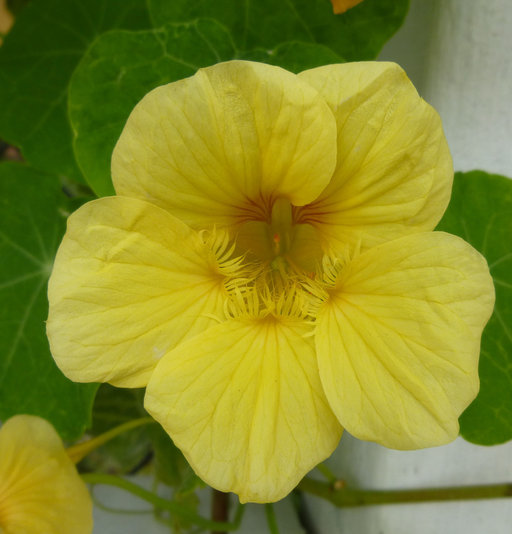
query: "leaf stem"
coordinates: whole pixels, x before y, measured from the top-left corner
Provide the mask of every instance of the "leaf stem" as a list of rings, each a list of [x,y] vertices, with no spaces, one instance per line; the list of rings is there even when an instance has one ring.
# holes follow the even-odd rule
[[[265,513],[270,534],[279,534],[279,531],[275,511],[272,503],[266,503],[265,506]]]
[[[325,477],[328,482],[333,483],[337,481],[338,479],[330,469],[325,463],[321,463],[316,466],[316,469]]]
[[[310,513],[308,508],[307,503],[304,497],[304,493],[297,488],[295,488],[291,494],[292,498],[292,502],[296,512],[298,521],[306,534],[317,534],[317,530]]]
[[[81,474],[82,479],[89,484],[97,484],[110,485],[124,490],[150,503],[157,508],[166,510],[175,515],[193,524],[203,527],[204,529],[226,531],[234,531],[238,529],[242,519],[244,510],[243,504],[238,506],[233,522],[219,522],[207,519],[197,515],[189,511],[179,503],[165,499],[125,479],[117,477],[112,475],[96,473]]]
[[[100,435],[86,441],[79,443],[67,448],[67,453],[71,460],[76,464],[91,452],[100,446],[121,434],[140,426],[148,424],[155,423],[155,420],[150,417],[144,417],[126,422]]]
[[[412,503],[439,501],[485,499],[512,497],[512,483],[458,487],[450,487],[419,489],[389,490],[366,490],[346,488],[337,488],[332,484],[326,483],[306,477],[298,484],[298,489],[327,500],[338,507],[352,507],[372,505]]]

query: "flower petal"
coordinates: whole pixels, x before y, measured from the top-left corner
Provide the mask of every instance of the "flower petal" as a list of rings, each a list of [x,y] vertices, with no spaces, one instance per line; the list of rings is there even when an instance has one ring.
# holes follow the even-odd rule
[[[209,250],[197,233],[162,209],[140,200],[111,196],[88,203],[69,217],[67,232],[58,251],[49,285],[50,308],[47,329],[52,354],[62,371],[72,380],[85,382],[100,381],[126,387],[144,386],[160,357],[181,341],[218,322],[212,315],[221,317],[226,293],[223,285],[224,277],[219,271],[213,252]]]
[[[307,323],[294,319],[246,319],[232,320],[212,328],[167,354],[158,365],[148,385],[144,406],[162,425],[183,452],[198,475],[215,488],[238,493],[241,501],[268,502],[280,499],[290,492],[308,471],[332,453],[340,438],[341,429],[328,405],[320,383],[312,337],[303,337],[311,331]]]
[[[455,439],[458,433],[458,417],[479,392],[478,363],[481,333],[492,312],[494,301],[494,289],[485,259],[464,241],[452,235],[436,232],[408,236],[373,248],[357,257],[341,271],[337,283],[319,312],[316,341],[321,379],[328,399],[341,424],[354,436],[398,449],[413,449],[443,444]]]
[[[11,417],[0,429],[0,531],[36,533],[50,532],[56,534],[90,534],[93,528],[92,519],[92,503],[87,489],[69,458],[57,433],[47,421],[38,417],[25,415]]]
[[[361,242],[364,248],[413,232],[433,230],[444,212],[449,201],[453,177],[452,161],[437,112],[419,97],[415,89],[401,68],[394,63],[362,62],[325,66],[303,72],[299,76],[318,90],[330,105],[336,118],[338,131],[338,158],[336,170],[330,183],[313,203],[297,210],[296,217],[300,222],[309,222],[319,229],[327,248],[338,249],[348,243],[355,245]]]
[[[336,124],[330,109],[316,90],[293,74],[278,67],[245,61],[231,61],[200,70],[192,77],[157,88],[149,93],[134,109],[114,150],[112,162],[113,180],[117,193],[150,201],[168,210],[188,224],[198,229],[213,225],[222,226],[246,220],[261,219],[272,197],[287,197],[293,204],[302,205],[315,199],[328,182],[334,169],[336,156]]]

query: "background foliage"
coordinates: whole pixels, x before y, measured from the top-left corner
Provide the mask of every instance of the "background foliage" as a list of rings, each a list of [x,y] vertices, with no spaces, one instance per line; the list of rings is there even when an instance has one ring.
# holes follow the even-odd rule
[[[471,442],[484,445],[498,444],[512,439],[512,249],[511,245],[512,227],[512,180],[498,175],[491,175],[481,171],[465,173],[456,173],[450,205],[438,228],[462,237],[486,257],[495,286],[496,300],[494,312],[483,333],[479,371],[481,385],[479,395],[460,418],[461,435]]]

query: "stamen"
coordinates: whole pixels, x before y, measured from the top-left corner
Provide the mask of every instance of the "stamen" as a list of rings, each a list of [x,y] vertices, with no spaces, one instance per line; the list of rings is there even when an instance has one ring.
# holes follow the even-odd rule
[[[342,260],[334,256],[330,255],[324,255],[322,259],[322,263],[318,275],[319,280],[323,283],[324,286],[331,288],[335,286],[338,280],[338,277],[341,272],[343,268]]]
[[[255,318],[261,316],[258,294],[254,287],[234,287],[230,292],[229,298],[224,302],[224,311],[225,315],[228,319],[232,319],[244,317],[251,317]]]
[[[344,278],[349,274],[353,260],[360,254],[361,248],[361,239],[356,244],[351,246],[347,245],[343,250],[323,255],[321,266],[317,269],[317,279],[324,287],[327,291],[343,283]]]
[[[277,319],[290,318],[302,320],[313,320],[319,304],[318,292],[309,291],[298,277],[282,277],[278,271],[262,271],[260,276],[250,285],[233,287],[225,306],[226,317],[235,318],[246,317],[262,319],[268,317],[273,317]]]
[[[200,233],[203,243],[212,253],[212,266],[222,278],[222,282],[227,293],[224,308],[225,318],[240,318],[263,319],[270,317],[277,320],[289,319],[313,322],[319,306],[328,296],[325,285],[334,285],[337,275],[337,260],[330,256],[325,256],[318,275],[290,265],[285,257],[278,254],[270,261],[248,261],[246,255],[235,256],[236,244],[227,231],[215,228]],[[281,244],[282,234],[277,230],[273,235],[273,243],[278,253]]]
[[[227,231],[218,229],[215,227],[211,230],[201,230],[199,234],[207,248],[212,252],[214,266],[219,273],[225,276],[233,276],[238,273],[239,275],[243,269],[244,255],[232,257],[236,247],[236,242],[233,240],[230,245],[231,240]]]
[[[199,232],[204,244],[211,251],[211,264],[212,268],[222,279],[225,289],[229,293],[253,283],[256,278],[260,275],[262,268],[261,264],[246,261],[246,255],[234,255],[236,248],[236,241],[231,239],[227,231],[218,229],[214,227],[211,231],[205,230]]]

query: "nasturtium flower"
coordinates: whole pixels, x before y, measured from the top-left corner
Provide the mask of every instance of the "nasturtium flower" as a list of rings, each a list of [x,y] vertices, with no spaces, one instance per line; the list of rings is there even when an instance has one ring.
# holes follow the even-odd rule
[[[494,291],[486,262],[481,255],[459,237],[433,231],[449,201],[454,171],[438,114],[420,98],[401,68],[391,63],[362,62],[320,67],[295,75],[275,66],[233,60],[198,71],[193,77],[153,89],[133,110],[112,155],[112,174],[117,196],[88,202],[69,218],[68,229],[57,255],[49,286],[50,312],[47,331],[55,360],[68,377],[78,381],[106,381],[118,386],[147,388],[144,406],[160,422],[202,478],[217,489],[236,492],[242,501],[271,502],[286,496],[306,472],[333,452],[344,428],[357,437],[401,450],[446,444],[458,435],[458,417],[475,396],[479,386],[477,370],[481,332],[493,309]]]
[[[27,415],[18,415],[7,420],[0,429],[0,534],[91,534],[93,529],[92,514],[92,502],[85,484],[79,476],[73,463],[68,456],[60,438],[50,423],[39,417]]]

